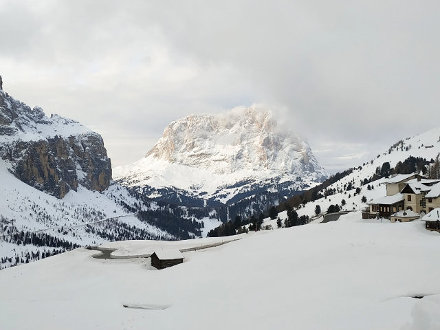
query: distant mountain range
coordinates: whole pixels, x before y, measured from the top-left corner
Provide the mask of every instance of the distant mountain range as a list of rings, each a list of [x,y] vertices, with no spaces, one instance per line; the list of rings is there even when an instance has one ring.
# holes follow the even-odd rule
[[[165,129],[164,134],[144,158],[131,165],[113,170],[101,136],[77,122],[55,115],[47,117],[41,108],[31,108],[7,94],[0,86],[0,267],[6,267],[35,260],[76,247],[116,240],[147,239],[172,240],[205,236],[209,230],[238,215],[245,217],[266,212],[270,206],[279,204],[323,182],[327,177],[326,171],[320,166],[306,142],[288,130],[280,128],[269,109],[257,106],[237,108],[219,115],[193,115],[173,122]],[[342,179],[331,186],[332,192],[363,185],[359,182],[370,178],[382,163],[388,161],[394,166],[411,155],[434,159],[440,148],[440,130],[433,130],[416,137],[400,141],[375,159],[353,170]],[[309,204],[298,212],[308,212]],[[319,193],[325,194],[330,191],[327,187]]]
[[[235,109],[225,114],[214,116],[190,116],[169,125],[163,136],[143,160],[118,171],[117,181],[112,181],[112,168],[101,136],[75,121],[55,115],[47,117],[40,107],[32,108],[12,97],[0,88],[0,101],[0,246],[2,267],[34,260],[81,245],[96,244],[111,240],[134,239],[178,239],[204,236],[212,228],[238,214],[245,216],[257,211],[262,213],[271,204],[320,182],[327,175],[317,162],[307,144],[296,136],[278,129],[268,110],[255,107]]]

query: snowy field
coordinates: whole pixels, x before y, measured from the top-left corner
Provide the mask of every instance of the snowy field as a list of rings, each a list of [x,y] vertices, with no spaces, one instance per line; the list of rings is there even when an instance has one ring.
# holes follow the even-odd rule
[[[0,324],[3,329],[262,329],[440,329],[440,263],[437,258],[440,247],[440,234],[424,230],[422,222],[398,223],[366,221],[360,220],[360,213],[353,213],[342,217],[339,221],[325,224],[315,224],[244,235],[243,239],[210,249],[184,253],[185,263],[163,270],[156,270],[150,266],[150,259],[110,260],[98,260],[90,257],[97,252],[80,249],[32,263],[0,271]],[[140,250],[142,242],[132,243],[119,242],[110,244],[124,252]],[[140,309],[124,308],[123,304],[134,305]],[[425,296],[417,300],[411,296]],[[164,242],[163,249],[171,244]],[[151,247],[151,242],[146,242],[146,247]]]

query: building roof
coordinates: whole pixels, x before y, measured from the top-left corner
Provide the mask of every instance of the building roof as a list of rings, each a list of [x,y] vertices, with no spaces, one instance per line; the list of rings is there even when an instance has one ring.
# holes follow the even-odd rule
[[[421,220],[426,221],[439,221],[440,219],[440,208],[436,208],[424,216]]]
[[[159,250],[155,250],[154,253],[160,260],[166,260],[183,259],[184,257],[182,253],[179,250],[175,249],[157,249]]]
[[[428,198],[435,198],[440,196],[440,183],[438,183],[432,186],[430,192],[425,196]]]
[[[440,182],[440,179],[422,179],[420,182],[426,185],[431,185],[432,187],[432,185]]]
[[[440,182],[440,179],[425,179],[417,180],[416,178],[408,181],[405,183],[420,183],[429,186],[431,186],[435,184]]]
[[[420,214],[415,212],[411,210],[402,210],[398,212],[393,214],[392,216],[394,217],[407,218],[420,217]]]
[[[391,177],[386,181],[384,182],[389,183],[398,183],[402,181],[407,180],[413,176],[417,175],[415,174],[417,173],[413,173],[409,174],[398,174],[392,177]]]
[[[399,202],[404,200],[404,196],[400,193],[394,195],[377,198],[369,202],[368,204],[375,204],[392,205]]]
[[[418,181],[414,181],[412,182],[407,182],[407,183],[403,189],[400,191],[402,192],[408,188],[409,187],[413,192],[413,193],[417,194],[421,192],[426,192],[431,190],[431,187],[425,185]]]

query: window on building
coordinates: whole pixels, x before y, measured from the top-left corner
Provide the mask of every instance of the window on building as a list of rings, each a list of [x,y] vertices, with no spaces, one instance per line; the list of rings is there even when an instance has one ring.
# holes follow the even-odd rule
[[[408,201],[411,201],[411,195],[408,195],[407,198]]]
[[[432,198],[428,198],[428,202],[431,203],[432,203]]]

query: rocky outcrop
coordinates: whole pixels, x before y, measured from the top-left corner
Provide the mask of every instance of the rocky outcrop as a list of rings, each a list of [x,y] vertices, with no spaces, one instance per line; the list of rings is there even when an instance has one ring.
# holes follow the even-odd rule
[[[237,108],[226,113],[214,115],[194,115],[172,122],[165,130],[163,135],[154,147],[147,153],[147,157],[164,160],[171,163],[212,170],[218,174],[230,174],[245,170],[252,172],[271,171],[269,178],[283,174],[292,175],[293,179],[299,176],[314,176],[317,182],[327,174],[318,163],[307,143],[291,132],[281,129],[278,125],[270,110],[255,105],[248,108]]]
[[[236,203],[242,200],[254,198],[261,200],[272,194],[274,200],[295,194],[321,182],[326,176],[326,172],[320,165],[306,142],[288,130],[280,127],[269,109],[257,106],[237,108],[223,114],[209,115],[192,115],[175,121],[168,125],[160,139],[144,158],[133,164],[115,169],[115,178],[121,183],[140,192],[149,197],[173,203],[189,196],[194,199],[198,198],[204,202]]]
[[[81,185],[91,190],[102,191],[109,186],[112,174],[111,163],[100,135],[91,131],[74,121],[54,115],[50,118],[46,117],[42,109],[37,107],[32,109],[26,105],[12,98],[5,91],[0,91],[0,157],[8,162],[14,175],[25,183],[59,198],[63,198],[71,189],[75,190]]]

